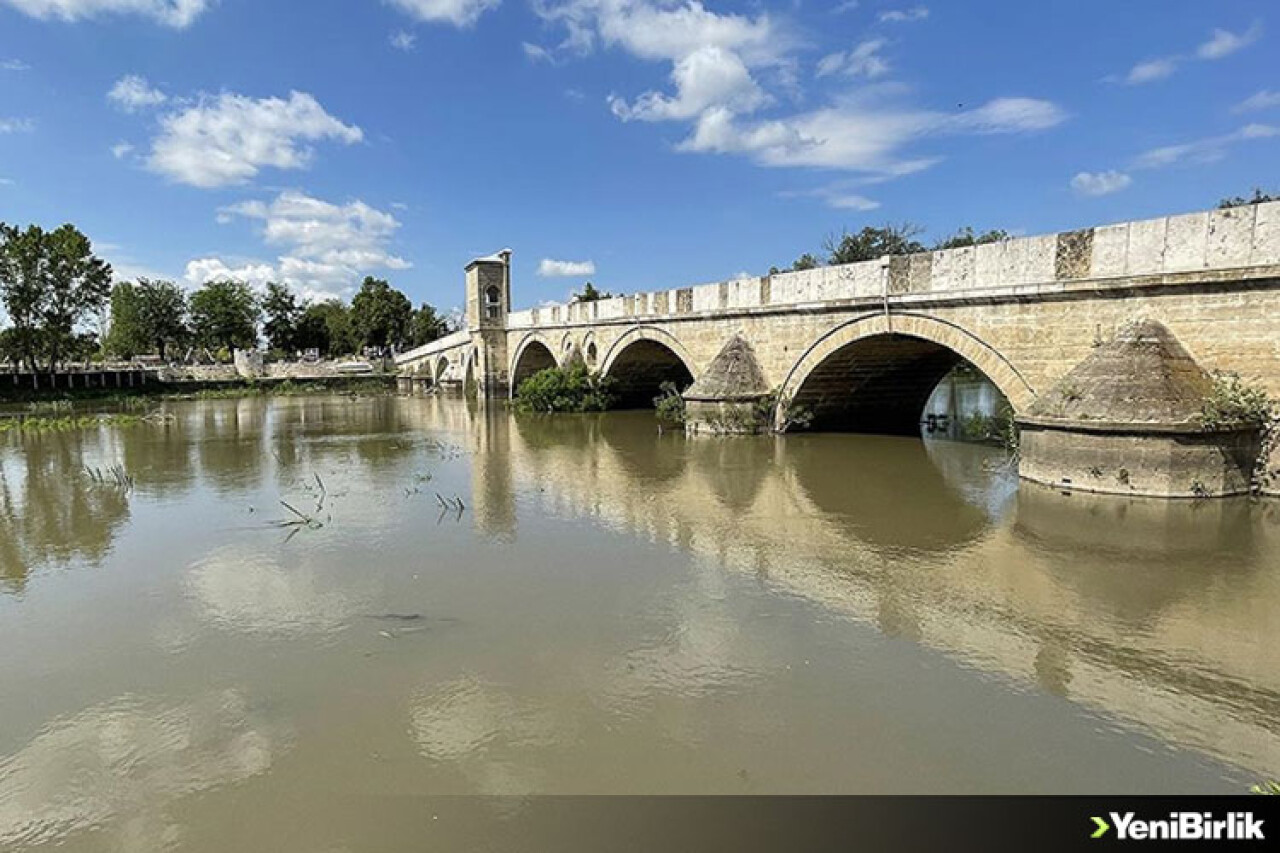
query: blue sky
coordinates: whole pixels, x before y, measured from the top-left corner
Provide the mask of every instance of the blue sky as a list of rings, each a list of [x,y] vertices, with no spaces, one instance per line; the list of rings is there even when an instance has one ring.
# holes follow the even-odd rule
[[[1280,187],[1280,24],[1267,0],[1031,3],[1024,0],[914,4],[878,0],[764,3],[660,0],[0,0],[0,221],[80,225],[122,276],[153,275],[195,285],[212,276],[286,280],[309,296],[348,295],[364,274],[383,275],[415,299],[451,308],[461,300],[461,269],[468,259],[508,245],[515,250],[514,299],[519,306],[563,297],[587,278],[616,293],[710,281],[785,265],[839,229],[910,220],[940,237],[962,225],[1035,233],[1212,207],[1221,196]]]

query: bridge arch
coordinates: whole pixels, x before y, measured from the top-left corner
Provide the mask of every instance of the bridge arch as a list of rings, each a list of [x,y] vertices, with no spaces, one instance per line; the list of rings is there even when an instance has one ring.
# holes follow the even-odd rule
[[[611,345],[601,361],[600,374],[614,380],[620,407],[638,408],[651,406],[663,382],[674,382],[682,389],[691,384],[696,374],[694,361],[685,346],[669,332],[653,326],[637,326],[628,330]]]
[[[514,396],[521,382],[543,369],[557,367],[559,363],[551,342],[542,333],[532,332],[524,337],[517,346],[511,361],[509,372],[510,394]]]
[[[963,359],[981,371],[1019,413],[1033,401],[1036,393],[1019,371],[998,351],[961,326],[921,314],[874,314],[851,320],[824,334],[806,350],[789,372],[781,387],[780,400],[803,406],[813,412],[817,428],[837,422],[858,423],[860,431],[914,434],[930,394],[945,374]],[[781,404],[777,416],[781,426]]]

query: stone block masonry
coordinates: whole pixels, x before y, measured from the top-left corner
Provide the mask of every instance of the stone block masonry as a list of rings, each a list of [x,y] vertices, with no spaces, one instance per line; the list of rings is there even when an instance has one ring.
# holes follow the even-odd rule
[[[1020,413],[1127,323],[1143,318],[1162,322],[1206,371],[1232,371],[1280,398],[1280,202],[1095,227],[916,255],[644,292],[595,302],[504,313],[484,330],[473,328],[398,357],[400,370],[444,383],[462,384],[471,370],[487,395],[506,395],[530,336],[542,338],[558,360],[570,351],[595,352],[588,365],[603,372],[638,369],[637,358],[623,357],[629,347],[659,345],[681,361],[696,381],[729,340],[739,334],[752,345],[767,384],[785,395],[799,393],[824,360],[843,350],[843,359],[876,336],[912,336],[969,361],[989,377]],[[939,364],[937,355],[926,347],[902,349]]]

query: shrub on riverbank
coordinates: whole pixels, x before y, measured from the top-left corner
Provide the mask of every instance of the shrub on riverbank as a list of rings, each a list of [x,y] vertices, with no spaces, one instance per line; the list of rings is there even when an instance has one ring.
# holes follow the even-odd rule
[[[593,374],[582,364],[575,364],[567,368],[547,368],[522,381],[516,391],[516,406],[519,411],[546,413],[573,413],[600,412],[609,409],[616,400],[612,390],[613,383],[610,379]]]

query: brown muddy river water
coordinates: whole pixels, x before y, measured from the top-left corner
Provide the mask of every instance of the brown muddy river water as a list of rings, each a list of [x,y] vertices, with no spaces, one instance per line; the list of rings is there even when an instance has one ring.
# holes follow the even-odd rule
[[[0,437],[0,850],[278,850],[407,849],[425,796],[445,794],[894,792],[899,793],[1245,792],[1250,784],[1280,773],[1280,504],[1242,501],[1171,503],[1069,496],[1017,483],[993,448],[849,434],[694,440],[657,432],[651,413],[529,419],[448,399],[319,397],[166,403],[171,422],[68,433]],[[134,483],[96,482],[84,470],[122,465]]]

